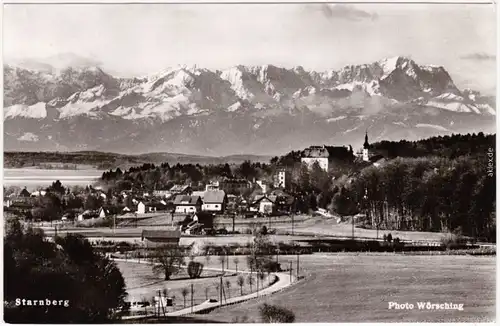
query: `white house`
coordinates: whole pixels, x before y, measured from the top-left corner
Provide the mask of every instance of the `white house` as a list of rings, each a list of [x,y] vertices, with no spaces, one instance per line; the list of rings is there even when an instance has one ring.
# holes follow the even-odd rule
[[[146,210],[146,207],[144,203],[143,202],[139,202],[137,205],[137,214],[145,214]]]
[[[216,212],[220,212],[221,213],[224,211],[227,200],[226,193],[222,190],[210,190],[205,192],[205,195],[203,199],[202,211]]]
[[[201,210],[202,204],[202,200],[199,196],[181,195],[177,195],[174,200],[175,210],[176,213],[195,213]]]
[[[266,181],[258,180],[257,179],[256,184],[263,190],[261,191],[265,194],[266,192],[267,194],[268,186],[265,182]]]
[[[102,207],[99,209],[98,216],[102,218],[106,217],[109,213],[109,212]]]

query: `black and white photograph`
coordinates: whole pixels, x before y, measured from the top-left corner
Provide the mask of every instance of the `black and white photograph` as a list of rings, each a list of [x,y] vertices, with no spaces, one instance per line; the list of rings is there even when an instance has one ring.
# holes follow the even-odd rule
[[[479,323],[496,321],[496,180],[497,8],[496,1],[417,2],[413,1],[259,2],[19,2],[2,1],[3,181],[3,321],[10,324],[37,324],[356,323]]]

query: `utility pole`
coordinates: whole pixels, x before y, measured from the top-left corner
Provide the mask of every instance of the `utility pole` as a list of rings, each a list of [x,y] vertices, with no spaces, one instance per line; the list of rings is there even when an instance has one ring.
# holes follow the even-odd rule
[[[299,253],[297,253],[297,265],[296,269],[297,267],[297,273],[296,271],[297,275],[297,280],[299,280]]]
[[[223,286],[222,275],[220,278],[220,307],[222,307],[222,296]]]
[[[113,215],[113,233],[115,233],[116,225],[116,215]]]
[[[292,221],[292,235],[294,235],[294,213],[293,211],[291,215]]]
[[[191,313],[193,313],[194,305],[194,297],[193,299],[194,292],[193,283],[191,283]]]
[[[290,283],[292,283],[292,261],[290,261],[289,264],[290,279]]]
[[[257,277],[256,277],[257,293],[257,298],[259,295],[259,273],[256,274]]]
[[[352,221],[352,238],[354,241],[354,216],[351,217]]]

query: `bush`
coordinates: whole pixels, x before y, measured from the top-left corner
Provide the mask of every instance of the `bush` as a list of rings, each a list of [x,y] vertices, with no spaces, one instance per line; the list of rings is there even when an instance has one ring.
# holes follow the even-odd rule
[[[441,244],[447,248],[448,249],[454,249],[459,248],[465,246],[467,242],[467,238],[466,238],[462,235],[449,233],[445,236],[441,238]]]
[[[262,323],[292,323],[295,321],[295,317],[294,313],[290,310],[277,306],[270,305],[266,303],[262,304],[259,308]]]
[[[187,269],[189,277],[192,279],[198,278],[200,277],[203,270],[203,266],[205,266],[201,263],[192,261],[190,262],[189,263]]]
[[[271,262],[266,262],[263,267],[264,271],[269,272],[280,272],[281,270],[281,268],[280,263],[278,263],[274,261],[269,261]]]
[[[260,234],[265,235],[269,234],[268,233],[268,230],[266,226],[264,225],[263,225],[260,230]]]

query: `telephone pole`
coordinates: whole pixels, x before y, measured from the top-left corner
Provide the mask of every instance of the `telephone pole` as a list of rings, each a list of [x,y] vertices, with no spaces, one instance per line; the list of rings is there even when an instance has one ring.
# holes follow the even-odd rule
[[[222,296],[223,286],[222,275],[220,278],[220,307],[222,307]]]
[[[299,259],[299,253],[297,253],[297,268],[296,266],[297,272],[296,271],[297,276],[297,280],[299,280],[299,262],[300,264]]]
[[[193,283],[191,283],[191,313],[193,313],[194,305],[194,297],[193,299],[194,292]]]

